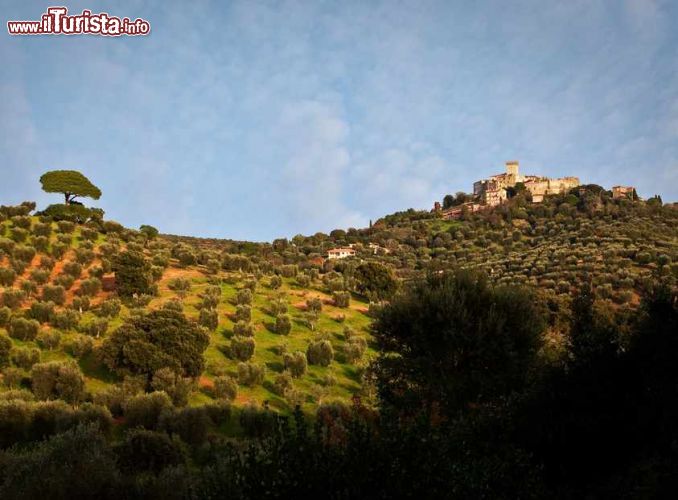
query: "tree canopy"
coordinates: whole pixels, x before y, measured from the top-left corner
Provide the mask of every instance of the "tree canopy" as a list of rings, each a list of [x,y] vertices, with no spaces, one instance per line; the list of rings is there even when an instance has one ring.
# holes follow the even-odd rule
[[[507,393],[522,386],[541,342],[541,335],[544,325],[542,313],[528,290],[515,287],[491,287],[482,276],[460,271],[453,274],[431,276],[427,281],[415,284],[381,310],[374,325],[374,333],[381,353],[376,367],[382,401],[397,408],[413,411],[437,404],[444,413],[462,410],[468,405]]]
[[[101,190],[91,182],[88,178],[78,171],[70,170],[55,170],[47,172],[40,177],[42,188],[45,192],[52,193],[62,193],[65,197],[65,202],[67,205],[73,202],[76,197],[88,197],[97,200],[101,197]]]
[[[209,342],[209,337],[205,330],[187,319],[182,313],[163,308],[138,317],[132,318],[112,333],[104,342],[100,350],[101,359],[111,369],[119,373],[145,374],[150,382],[153,373],[162,368],[170,368],[177,374],[193,377],[200,375],[204,366],[203,354]]]

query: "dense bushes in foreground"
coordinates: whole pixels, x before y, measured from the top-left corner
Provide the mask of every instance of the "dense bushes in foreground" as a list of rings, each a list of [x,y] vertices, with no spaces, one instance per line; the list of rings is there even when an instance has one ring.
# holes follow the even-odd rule
[[[616,320],[598,315],[590,288],[583,288],[573,302],[568,339],[561,357],[546,357],[536,334],[544,311],[519,289],[494,288],[475,275],[457,274],[436,277],[408,288],[377,313],[375,332],[383,350],[374,372],[382,399],[380,415],[354,401],[353,407],[331,402],[320,406],[312,426],[298,409],[292,418],[280,416],[270,410],[247,407],[240,411],[239,425],[249,440],[235,441],[222,438],[213,430],[231,417],[228,406],[176,409],[164,392],[134,396],[120,409],[131,429],[114,442],[106,436],[108,417],[66,419],[76,425],[46,424],[44,436],[66,430],[34,445],[0,451],[0,498],[223,498],[278,498],[323,496],[330,498],[399,498],[408,496],[446,498],[618,498],[670,496],[678,484],[675,445],[678,439],[678,304],[675,290],[660,287],[648,292],[629,331],[622,338]],[[35,435],[36,416],[23,421],[22,412],[3,408],[50,404],[22,400],[20,391],[0,403],[1,425],[24,425],[26,436]],[[512,322],[511,306],[532,324],[520,328]],[[232,383],[226,378],[218,389],[228,399],[233,398]]]

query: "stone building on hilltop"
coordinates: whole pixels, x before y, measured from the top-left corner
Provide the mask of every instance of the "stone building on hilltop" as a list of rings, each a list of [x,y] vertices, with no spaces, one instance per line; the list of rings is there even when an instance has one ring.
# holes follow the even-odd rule
[[[474,196],[478,198],[482,205],[491,206],[501,205],[508,197],[507,191],[519,183],[523,184],[532,197],[532,201],[537,203],[543,201],[544,196],[566,192],[570,189],[579,186],[579,179],[575,177],[552,178],[541,176],[520,174],[518,161],[506,161],[506,172],[492,176],[487,179],[479,180],[474,183]]]

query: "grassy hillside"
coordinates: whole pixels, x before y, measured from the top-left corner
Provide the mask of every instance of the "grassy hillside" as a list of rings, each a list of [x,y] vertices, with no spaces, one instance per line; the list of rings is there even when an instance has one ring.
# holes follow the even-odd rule
[[[674,286],[678,275],[678,210],[654,201],[613,200],[608,192],[589,186],[566,195],[550,197],[542,205],[531,204],[518,196],[502,207],[465,216],[462,220],[443,220],[440,214],[410,210],[385,217],[369,228],[342,230],[259,243],[159,235],[151,230],[134,231],[95,216],[85,223],[58,222],[47,216],[29,216],[32,207],[5,207],[0,223],[0,331],[12,338],[3,377],[6,388],[31,388],[31,367],[38,362],[76,360],[85,378],[86,398],[102,402],[115,388],[128,388],[131,381],[107,368],[96,351],[125,322],[149,311],[167,307],[178,308],[210,332],[203,373],[192,381],[188,403],[197,407],[225,397],[221,388],[225,380],[237,385],[236,408],[251,402],[288,413],[297,403],[311,413],[324,401],[341,400],[348,402],[356,395],[369,405],[374,396],[366,368],[376,353],[370,342],[370,303],[388,299],[388,293],[366,282],[360,263],[376,263],[397,278],[401,285],[424,274],[457,267],[483,269],[496,284],[524,284],[536,287],[550,309],[549,333],[563,336],[568,319],[570,298],[584,282],[592,283],[599,309],[632,315],[646,281],[665,281]],[[142,252],[153,277],[153,293],[119,300],[112,284],[114,262],[123,251]],[[310,345],[324,340],[330,343],[333,357],[327,366],[309,362],[305,373],[292,378],[284,362],[286,353],[305,359]],[[356,258],[331,261],[322,258],[330,248],[348,245],[356,250]],[[289,334],[277,332],[276,322],[279,315],[290,317]],[[251,370],[263,370],[263,375],[247,381],[242,365]],[[254,338],[254,352],[250,359],[246,351],[251,345]],[[237,350],[247,336],[244,355]],[[339,304],[349,296],[349,304]]]
[[[217,306],[218,325],[209,328],[210,342],[205,354],[206,367],[190,396],[190,405],[201,405],[214,399],[214,377],[230,376],[238,381],[238,360],[228,353],[236,318],[236,294],[247,286],[252,290],[251,319],[256,347],[250,362],[265,369],[264,382],[251,385],[239,384],[235,405],[268,402],[272,408],[287,412],[297,403],[310,410],[323,401],[334,399],[348,400],[359,392],[368,400],[361,388],[361,374],[374,351],[368,346],[358,359],[348,360],[344,352],[348,337],[369,339],[368,303],[355,293],[347,307],[335,307],[330,291],[317,274],[306,278],[295,277],[297,269],[287,269],[278,286],[271,285],[271,277],[258,271],[250,272],[209,268],[197,262],[185,264],[186,256],[172,257],[172,244],[162,238],[148,241],[113,224],[107,224],[105,233],[91,227],[53,222],[42,222],[35,217],[16,217],[1,223],[2,302],[9,317],[0,328],[12,338],[13,351],[39,350],[39,362],[76,359],[85,377],[86,388],[94,399],[113,385],[122,382],[122,378],[109,370],[97,359],[96,350],[106,337],[130,317],[143,311],[162,308],[166,302],[180,302],[188,318],[199,321],[203,293],[210,286],[220,288]],[[157,295],[120,302],[114,292],[102,290],[101,282],[108,279],[112,259],[125,248],[138,248],[154,263],[153,272],[156,279]],[[282,391],[276,388],[276,379],[284,370],[282,353],[299,351],[305,354],[309,343],[321,339],[328,339],[335,355],[329,366],[309,365],[305,374],[293,380],[293,390]],[[35,338],[28,339],[11,327],[11,318],[36,318],[40,324]],[[274,307],[288,312],[292,328],[288,334],[275,333]],[[30,372],[30,361],[5,380],[8,385],[27,385]],[[47,305],[51,297],[45,288],[66,285],[64,303]],[[57,316],[70,309],[78,320],[72,325],[63,326]],[[315,315],[307,311],[307,301],[320,298],[321,310]],[[43,305],[50,310],[45,317],[36,310]],[[81,354],[79,344],[89,344]],[[176,290],[176,283],[182,283],[184,290]],[[74,280],[63,279],[69,271]],[[203,255],[201,261],[209,260]]]

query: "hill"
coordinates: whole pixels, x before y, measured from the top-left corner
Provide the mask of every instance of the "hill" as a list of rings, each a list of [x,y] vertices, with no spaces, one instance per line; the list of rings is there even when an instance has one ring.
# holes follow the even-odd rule
[[[52,215],[30,215],[35,206],[3,207],[0,237],[1,332],[12,338],[3,379],[8,388],[31,387],[31,368],[38,363],[75,360],[84,376],[84,400],[102,401],[133,379],[103,363],[97,352],[106,339],[127,322],[151,310],[177,309],[209,331],[203,374],[187,383],[187,402],[194,407],[232,398],[236,408],[250,404],[265,405],[287,414],[298,404],[311,413],[322,402],[360,397],[364,405],[375,401],[366,366],[376,354],[370,340],[370,309],[393,292],[360,267],[373,264],[401,283],[450,268],[481,268],[495,284],[525,284],[535,287],[549,308],[549,333],[558,346],[565,332],[572,294],[587,282],[593,285],[599,309],[631,316],[646,282],[660,280],[674,286],[678,275],[678,210],[660,203],[612,199],[607,192],[587,187],[531,204],[519,196],[497,208],[463,216],[461,220],[444,220],[436,213],[409,210],[384,217],[369,228],[342,230],[259,243],[159,235],[149,226],[137,232],[100,218],[98,212],[77,223]],[[116,260],[125,252],[141,253],[149,264],[152,286],[148,293],[118,298],[114,268]],[[355,258],[325,260],[330,248],[347,246],[354,248]],[[294,352],[303,366],[291,377]],[[312,361],[310,350],[329,352]]]

